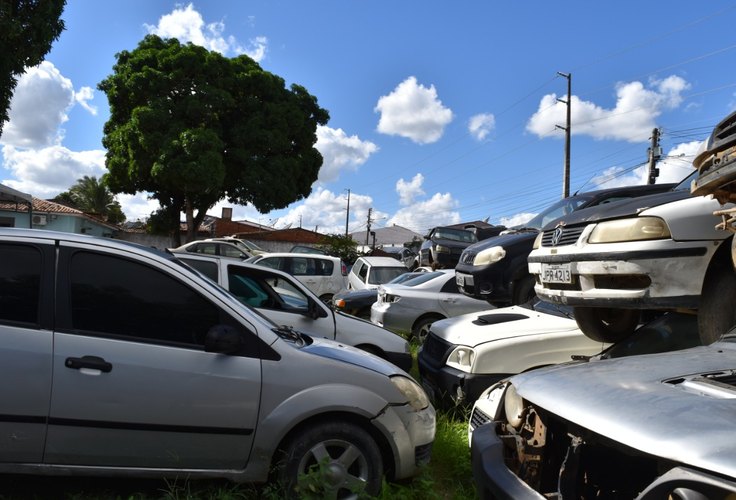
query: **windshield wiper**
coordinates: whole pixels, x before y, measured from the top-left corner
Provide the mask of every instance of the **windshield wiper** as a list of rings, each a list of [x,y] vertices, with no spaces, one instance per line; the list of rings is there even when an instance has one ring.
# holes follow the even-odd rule
[[[304,339],[301,333],[293,329],[293,327],[286,325],[280,325],[272,330],[283,339],[292,342],[301,348],[305,343]]]

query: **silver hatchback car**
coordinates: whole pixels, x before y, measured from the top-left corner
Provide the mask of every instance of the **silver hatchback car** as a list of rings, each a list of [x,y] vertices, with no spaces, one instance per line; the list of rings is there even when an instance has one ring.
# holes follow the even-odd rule
[[[361,491],[376,495],[386,474],[390,480],[411,477],[429,458],[435,430],[435,412],[421,387],[402,370],[371,354],[324,339],[313,339],[286,327],[279,327],[170,255],[135,245],[80,235],[23,229],[0,229],[0,379],[13,382],[0,385],[2,408],[0,423],[0,473],[148,476],[220,477],[242,482],[265,482],[273,470],[287,488],[294,488],[313,467],[327,466],[330,478],[324,495],[339,498]]]

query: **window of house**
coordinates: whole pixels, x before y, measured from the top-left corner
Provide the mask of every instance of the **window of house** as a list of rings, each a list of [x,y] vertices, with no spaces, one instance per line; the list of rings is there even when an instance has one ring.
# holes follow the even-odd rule
[[[0,244],[0,322],[7,323],[17,323],[29,325],[39,325],[39,309],[42,257],[40,251],[32,246],[8,244]]]
[[[15,227],[15,218],[11,217],[0,217],[0,227]]]
[[[169,275],[143,264],[113,256],[80,251],[72,255],[70,272],[72,317],[72,326],[75,330],[105,335],[120,336],[169,344],[184,344],[202,346],[207,330],[220,322],[220,310],[211,302]]]

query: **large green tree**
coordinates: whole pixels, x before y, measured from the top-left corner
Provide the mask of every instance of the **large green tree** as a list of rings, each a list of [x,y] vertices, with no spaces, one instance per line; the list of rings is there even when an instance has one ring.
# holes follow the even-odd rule
[[[105,179],[99,180],[95,177],[84,176],[71,186],[69,190],[61,193],[53,200],[55,201],[76,208],[87,213],[99,215],[103,217],[109,222],[114,224],[124,222],[126,218],[119,203],[106,185]]]
[[[60,19],[66,0],[0,0],[0,135],[4,124],[8,119],[8,111],[17,80],[27,67],[38,65],[49,51],[54,40],[58,39],[64,28],[64,22]]]
[[[113,73],[97,86],[109,97],[110,117],[104,128],[103,144],[107,149],[108,184],[115,193],[148,192],[172,218],[171,229],[175,232],[174,243],[178,243],[178,213],[185,212],[190,241],[210,207],[222,199],[238,204],[251,204],[261,212],[282,208],[309,195],[322,163],[322,155],[315,149],[317,125],[327,123],[329,115],[303,87],[296,84],[287,89],[283,79],[265,70],[246,55],[230,58],[195,45],[149,35],[143,39],[135,50],[118,53]]]

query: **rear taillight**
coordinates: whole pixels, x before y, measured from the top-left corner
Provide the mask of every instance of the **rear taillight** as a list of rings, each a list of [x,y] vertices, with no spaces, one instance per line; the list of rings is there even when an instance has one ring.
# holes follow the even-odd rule
[[[343,276],[347,276],[348,274],[347,267],[345,263],[343,262],[341,262],[341,272]]]

